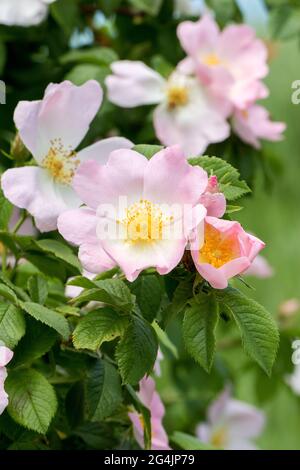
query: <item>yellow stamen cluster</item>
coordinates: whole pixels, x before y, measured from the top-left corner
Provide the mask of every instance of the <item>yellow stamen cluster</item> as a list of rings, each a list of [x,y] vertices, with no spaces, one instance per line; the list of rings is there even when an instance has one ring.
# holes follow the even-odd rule
[[[204,63],[205,64],[212,67],[220,65],[222,62],[220,58],[215,53],[211,53],[205,56],[203,61]]]
[[[163,236],[163,231],[164,225],[168,223],[172,220],[172,216],[165,216],[162,211],[159,205],[151,203],[150,201],[141,199],[139,202],[133,204],[127,208],[126,215],[124,219],[118,222],[125,226],[127,240],[131,242],[151,242],[157,240],[162,240]]]
[[[177,85],[173,85],[168,88],[167,94],[168,104],[169,108],[175,108],[179,106],[183,106],[187,104],[188,100],[188,91],[186,87]]]
[[[225,264],[237,257],[237,241],[231,237],[222,234],[216,229],[210,225],[206,224],[205,229],[205,236],[204,243],[202,247],[199,252],[199,259],[200,263],[206,263],[210,264],[216,268],[220,268]]]
[[[80,162],[77,158],[76,152],[75,152],[70,148],[66,149],[63,145],[60,139],[55,139],[50,142],[51,146],[49,151],[47,155],[42,162],[42,166],[47,169],[56,182],[64,184],[70,184],[74,176],[76,170]]]
[[[225,428],[220,428],[214,432],[213,433],[210,440],[212,445],[217,448],[222,448],[225,446],[227,437],[227,433]]]

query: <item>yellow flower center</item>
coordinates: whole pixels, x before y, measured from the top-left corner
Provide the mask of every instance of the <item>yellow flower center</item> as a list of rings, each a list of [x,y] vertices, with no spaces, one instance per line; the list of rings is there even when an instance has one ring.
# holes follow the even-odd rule
[[[42,162],[42,166],[49,171],[49,172],[54,179],[56,181],[63,184],[69,184],[71,183],[76,170],[80,162],[77,158],[76,152],[71,149],[65,149],[60,140],[61,139],[54,139],[51,143],[50,149],[48,153]]]
[[[234,259],[238,256],[238,243],[236,239],[229,236],[224,235],[216,229],[210,225],[206,224],[205,229],[205,236],[204,243],[202,247],[199,252],[199,259],[200,263],[208,263],[216,268],[220,268],[225,264]]]
[[[213,432],[213,433],[211,437],[211,444],[215,447],[220,449],[225,447],[227,438],[227,433],[225,428],[223,427],[222,427]]]
[[[187,104],[188,98],[188,91],[186,87],[177,85],[173,85],[168,88],[167,94],[168,104],[169,108],[174,108],[179,106],[183,106]]]
[[[249,117],[249,112],[246,110],[242,110],[241,113],[244,119],[247,120]]]
[[[204,64],[205,64],[212,67],[220,65],[222,62],[218,55],[214,53],[210,53],[205,56],[203,60]]]
[[[125,218],[118,222],[124,225],[126,229],[126,236],[127,240],[134,243],[137,242],[151,242],[157,240],[162,240],[163,236],[163,231],[164,225],[168,223],[173,219],[172,216],[168,216],[164,215],[159,205],[151,203],[150,201],[141,199],[139,202],[133,204],[127,208]]]

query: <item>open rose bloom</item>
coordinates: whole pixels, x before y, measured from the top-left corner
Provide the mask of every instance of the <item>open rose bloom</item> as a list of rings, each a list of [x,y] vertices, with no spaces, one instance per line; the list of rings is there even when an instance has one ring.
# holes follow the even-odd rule
[[[211,14],[207,13],[199,21],[185,21],[179,24],[177,33],[182,47],[188,56],[180,62],[168,78],[164,78],[158,73],[141,62],[124,60],[115,62],[111,65],[112,73],[106,80],[109,100],[116,105],[127,108],[145,105],[156,105],[153,116],[153,124],[157,138],[165,145],[181,144],[187,155],[203,154],[208,145],[226,140],[230,135],[230,127],[228,119],[232,118],[232,127],[235,133],[248,144],[260,148],[260,139],[276,141],[281,139],[286,124],[271,122],[267,110],[255,102],[268,96],[268,89],[261,80],[268,74],[267,49],[263,41],[256,37],[254,29],[246,25],[229,25],[222,32]]]
[[[155,389],[155,381],[150,377],[144,377],[139,384],[140,388],[138,394],[139,398],[144,406],[148,408],[151,414],[151,429],[152,433],[151,440],[151,450],[170,450],[168,442],[168,437],[163,426],[163,419],[165,412],[164,406],[159,395]],[[135,412],[129,412],[128,415],[133,425],[134,436],[140,447],[144,448],[144,429],[143,418],[138,412],[134,411]]]
[[[187,155],[201,154],[210,143],[220,142],[228,138],[230,133],[230,127],[226,120],[228,116],[228,107],[223,107],[223,100],[217,100],[213,94],[201,84],[197,78],[175,71],[168,79],[164,79],[161,75],[152,70],[141,62],[129,61],[119,61],[112,64],[113,75],[109,76],[106,81],[110,101],[120,106],[128,108],[150,104],[158,105],[155,110],[153,119],[157,137],[165,145],[180,144],[185,151]]]
[[[37,25],[43,21],[46,18],[49,5],[57,0],[0,0],[0,24],[4,24],[8,26],[30,26]]]
[[[133,145],[127,139],[116,137],[102,140],[78,152],[76,150],[86,133],[102,102],[102,89],[96,81],[91,80],[80,86],[76,86],[68,81],[58,84],[51,84],[47,87],[43,100],[29,102],[25,101],[19,103],[15,111],[14,119],[21,138],[24,143],[33,156],[37,165],[11,169],[7,170],[3,175],[1,181],[3,191],[8,200],[18,207],[26,209],[34,217],[37,228],[43,232],[57,229],[57,217],[67,209],[78,207],[82,204],[72,187],[72,181],[75,173],[81,162],[92,159],[104,163],[112,150],[119,148],[128,148]]]
[[[260,435],[263,429],[265,422],[265,417],[263,412],[248,404],[231,398],[229,389],[226,389],[210,406],[208,410],[206,423],[201,423],[197,428],[197,435],[202,442],[211,444],[217,448],[228,450],[253,450],[257,449],[252,440]]]
[[[0,345],[0,416],[8,405],[8,396],[4,388],[4,384],[7,377],[6,365],[11,361],[13,356],[13,352],[8,348]]]
[[[65,239],[79,246],[79,257],[85,269],[91,272],[97,273],[116,265],[120,266],[129,281],[134,281],[142,270],[154,266],[159,274],[167,274],[179,264],[188,243],[190,232],[202,223],[206,214],[206,208],[198,202],[208,183],[207,173],[203,169],[189,165],[182,151],[176,146],[161,150],[148,161],[143,155],[131,150],[119,150],[111,153],[106,165],[101,165],[95,161],[88,161],[80,166],[74,178],[73,186],[86,207],[65,212],[58,218],[58,229]]]
[[[201,276],[211,284],[211,286],[217,289],[223,289],[227,287],[229,279],[247,270],[259,252],[264,248],[265,244],[257,238],[250,234],[246,233],[238,222],[223,220],[208,216],[205,220],[204,235],[204,240],[200,237],[196,236],[192,244],[192,256],[196,267]]]

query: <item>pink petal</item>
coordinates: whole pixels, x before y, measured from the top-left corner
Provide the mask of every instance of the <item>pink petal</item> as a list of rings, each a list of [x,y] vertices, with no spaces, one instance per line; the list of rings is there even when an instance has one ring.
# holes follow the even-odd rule
[[[123,107],[127,107],[128,108],[143,105],[160,103],[164,96],[164,92],[165,80],[156,72],[147,66],[143,62],[135,61],[128,61],[127,60],[114,62],[111,67],[114,74],[107,77],[105,82],[108,89],[108,97],[111,102]]]
[[[206,14],[197,22],[186,21],[179,24],[177,30],[177,34],[180,41],[181,45],[187,54],[193,56],[197,56],[200,50],[204,50],[208,53],[215,48],[220,32],[217,24],[214,20],[210,14]]]
[[[67,241],[72,243],[78,245],[88,242],[97,242],[96,228],[97,230],[97,221],[96,212],[92,209],[84,207],[64,212],[58,219],[58,230],[61,234]]]
[[[130,141],[122,137],[112,137],[105,139],[101,140],[84,149],[77,153],[77,158],[82,162],[90,160],[94,160],[103,165],[107,163],[109,156],[114,150],[123,149],[130,149],[135,145]]]
[[[8,348],[4,346],[0,346],[0,368],[4,367],[5,366],[12,360],[13,356],[13,351],[12,351]]]
[[[207,173],[200,167],[193,167],[189,165],[182,151],[179,146],[174,146],[163,150],[156,154],[149,162],[145,176],[144,197],[152,202],[160,204],[190,204],[195,205],[204,191],[207,185],[208,179]]]
[[[46,170],[38,167],[29,166],[25,167],[12,169],[7,170],[2,176],[1,181],[3,192],[8,200],[18,207],[26,209],[34,216],[36,224],[40,231],[48,231],[57,229],[57,219],[60,214],[66,210],[73,207],[79,206],[80,202],[72,188],[61,184],[55,183]]]
[[[94,242],[86,242],[80,245],[78,256],[83,268],[92,273],[98,274],[106,271],[115,267],[116,265],[115,261],[107,254],[99,240]]]
[[[47,154],[51,146],[51,142],[55,139],[60,139],[61,143],[65,149],[75,150],[87,132],[90,124],[97,112],[101,104],[103,92],[98,82],[91,80],[79,87],[74,85],[69,81],[65,81],[60,84],[50,84],[47,88],[43,100],[31,102],[20,102],[15,111],[14,119],[22,140],[35,157],[37,161],[41,161]]]
[[[228,429],[231,442],[233,438],[239,439],[248,438],[253,438],[258,436],[262,431],[265,424],[265,416],[263,412],[252,406],[247,403],[242,402],[237,400],[230,400],[227,404],[225,412],[225,418]]]
[[[206,207],[207,211],[207,215],[210,216],[219,218],[223,217],[224,214],[226,210],[226,199],[223,193],[212,193],[206,192],[206,193],[202,195],[200,199],[200,203],[204,205]]]
[[[73,180],[73,185],[80,198],[90,207],[97,209],[100,204],[105,204],[110,203],[118,205],[120,196],[129,196],[128,205],[140,199],[143,191],[143,182],[144,174],[148,161],[145,157],[135,151],[122,149],[114,151],[110,155],[107,165],[103,166],[94,161],[89,161],[81,164]]]
[[[190,99],[186,105],[180,106],[171,110],[166,102],[157,107],[154,113],[154,125],[157,137],[165,145],[170,146],[178,143],[182,148],[186,156],[191,156],[202,155],[209,144],[224,141],[230,136],[230,127],[224,117],[224,107],[222,102],[220,107],[216,106],[217,101],[204,90],[197,81],[193,81],[190,85],[189,91],[190,95]]]

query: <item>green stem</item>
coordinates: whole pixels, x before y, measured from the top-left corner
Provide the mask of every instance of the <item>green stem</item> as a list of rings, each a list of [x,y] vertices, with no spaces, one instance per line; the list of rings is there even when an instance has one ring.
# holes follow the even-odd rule
[[[20,218],[16,224],[12,231],[13,234],[16,234],[21,227],[25,221],[27,217],[27,215],[26,211],[22,211],[21,217]]]

